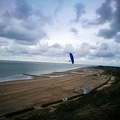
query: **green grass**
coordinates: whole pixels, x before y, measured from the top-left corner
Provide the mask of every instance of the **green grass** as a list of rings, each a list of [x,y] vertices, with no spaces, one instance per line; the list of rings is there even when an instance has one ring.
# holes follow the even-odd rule
[[[99,91],[96,91],[92,92],[89,94],[72,101],[69,101],[57,106],[57,107],[58,108],[51,112],[52,111],[48,108],[41,110],[37,110],[30,112],[27,113],[20,116],[17,116],[11,119],[19,120],[23,119],[30,120],[120,120],[120,68],[112,67],[106,67],[100,66],[98,67],[104,70],[104,74],[111,74],[116,77],[115,78],[114,84],[113,82],[112,85]]]

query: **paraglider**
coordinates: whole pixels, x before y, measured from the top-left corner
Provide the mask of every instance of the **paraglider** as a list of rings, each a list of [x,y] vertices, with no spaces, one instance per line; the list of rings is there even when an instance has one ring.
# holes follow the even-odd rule
[[[74,64],[74,57],[72,53],[69,53],[71,63]]]

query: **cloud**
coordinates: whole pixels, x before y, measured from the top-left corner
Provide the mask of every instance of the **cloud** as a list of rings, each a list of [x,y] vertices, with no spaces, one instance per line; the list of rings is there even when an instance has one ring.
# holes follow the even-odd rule
[[[26,45],[28,46],[21,44],[21,45],[17,43],[12,43],[8,45],[5,41],[0,41],[0,46],[1,44],[0,50],[2,51],[0,55],[4,57],[5,55],[12,56],[20,57],[22,54],[22,57],[32,57],[29,59],[33,60],[32,59],[34,60],[34,57],[39,58],[41,57],[44,58],[49,61],[49,60],[54,61],[54,60],[58,62],[58,60],[64,61],[67,61],[68,58],[69,60],[68,53],[71,52],[74,54],[76,62],[79,61],[79,62],[83,61],[84,63],[87,59],[88,60],[92,62],[103,60],[104,60],[104,62],[110,61],[109,62],[113,60],[115,61],[120,58],[120,52],[117,50],[120,49],[120,45],[118,44],[110,44],[104,43],[100,45],[92,45],[87,43],[83,43],[77,48],[76,48],[71,44],[62,45],[57,43],[53,44],[54,45],[44,44],[40,44],[40,43],[36,45]],[[43,61],[44,61],[44,59],[40,60]],[[62,60],[61,59],[62,57]]]
[[[108,28],[103,28],[99,29],[98,34],[99,37],[102,37],[106,39],[111,39],[112,37],[115,41],[116,42],[120,43],[120,40],[118,38],[119,35],[118,35],[120,31],[120,1],[118,0],[106,0],[105,3],[102,4],[101,7],[96,10],[96,12],[99,16],[96,20],[96,22],[91,22],[92,25],[97,25],[101,24],[101,25],[105,23],[109,23],[109,24]]]
[[[62,49],[62,46],[60,44],[56,43],[52,45],[51,46],[51,47],[56,48]]]
[[[12,26],[5,25],[7,26],[3,25],[5,26],[1,26],[2,28],[0,32],[0,36],[3,37],[13,40],[17,40],[15,41],[18,42],[22,44],[34,44],[38,41],[38,37],[39,39],[46,38],[47,37],[46,33],[42,31],[44,30],[40,29],[39,28],[39,32],[35,31],[33,31],[25,29],[19,25],[18,26],[16,25],[10,25]]]
[[[73,52],[75,59],[79,63],[82,61],[86,61],[86,63],[93,60],[93,63],[97,63],[101,59],[106,62],[114,60],[117,61],[120,57],[119,53],[120,45],[116,43],[120,43],[120,4],[119,0],[102,0],[105,2],[100,5],[101,2],[97,1],[93,4],[93,3],[88,4],[88,3],[84,1],[84,5],[77,0],[73,1],[63,1],[61,0],[57,1],[55,0],[47,2],[42,1],[16,0],[5,0],[0,2],[1,6],[0,7],[0,43],[1,59],[4,59],[6,55],[6,59],[13,59],[14,55],[18,61],[20,57],[23,61],[25,56],[30,60],[35,60],[42,61],[46,60],[47,61],[52,61],[56,60],[58,62],[62,57],[62,61],[68,61],[69,57],[69,52]],[[89,23],[87,28],[83,28],[82,22]],[[90,8],[94,5],[97,5],[92,8]],[[97,13],[95,17],[95,15],[93,12]],[[67,15],[67,19],[64,19],[66,16]],[[94,35],[98,32],[97,36]],[[94,18],[94,21],[90,21]],[[112,41],[106,39],[112,39]],[[103,40],[101,37],[105,38]],[[96,11],[93,11],[97,8]],[[81,30],[81,32],[78,31]]]
[[[6,47],[6,52],[11,54],[12,56],[12,54],[16,56],[17,55],[29,55],[30,52],[28,48],[26,48],[26,46],[21,45],[23,46],[21,46],[17,44],[12,45],[14,44],[10,45],[9,47]]]
[[[70,51],[75,52],[74,47],[73,48],[72,44],[66,44],[64,48],[64,51],[65,53],[69,53],[72,52]]]
[[[60,45],[61,44],[56,43],[52,45],[45,44],[29,45],[25,46],[27,45],[21,45],[16,43],[12,43],[8,45],[5,45],[4,47],[4,43],[5,42],[1,41],[2,44],[0,44],[1,46],[0,50],[5,52],[6,54],[10,54],[12,56],[22,56],[20,55],[25,56],[23,55],[31,57],[29,56],[36,56],[40,57],[39,56],[51,58],[60,57],[61,55],[66,56],[63,54],[66,54],[65,49],[65,47]]]
[[[114,36],[115,41],[118,43],[120,43],[120,34],[118,32],[118,34]]]
[[[14,13],[14,17],[16,17],[18,19],[25,19],[30,18],[28,17],[32,15],[32,7],[25,1],[27,0],[16,0],[16,2],[15,6],[16,4],[15,9],[13,15]]]
[[[1,17],[0,24],[0,29],[1,29],[0,33],[0,37],[6,38],[10,41],[14,41],[20,44],[24,44],[28,45],[33,44],[37,44],[38,41],[42,39],[48,39],[48,36],[44,29],[44,26],[47,24],[51,24],[51,18],[47,16],[47,17],[40,12],[40,11],[35,14],[35,10],[33,10],[31,6],[26,2],[28,1],[22,0],[20,1],[16,0],[14,3],[12,0],[11,4],[14,6],[11,10],[9,7],[4,10],[0,16]],[[6,5],[5,3],[4,5]]]
[[[105,3],[102,4],[101,7],[96,10],[96,12],[99,16],[100,17],[96,19],[96,24],[102,24],[108,21],[111,21],[113,16],[111,4],[112,1],[110,0],[106,0]]]
[[[98,33],[98,36],[102,37],[101,36],[107,39],[111,39],[116,33],[116,30],[110,29],[100,29]]]
[[[81,58],[81,59],[83,58],[87,58],[91,60],[94,59],[98,60],[102,58],[111,60],[113,59],[120,58],[119,53],[120,55],[120,52],[117,50],[120,49],[120,45],[112,44],[103,43],[99,45],[93,45],[86,43],[82,43],[80,47],[79,45],[79,48],[74,50],[76,51],[74,52],[76,55],[77,56]]]
[[[92,53],[94,54],[90,54],[95,57],[106,58],[110,59],[111,58],[115,58],[118,53],[117,50],[116,45],[109,45],[105,43],[101,44],[101,45],[96,47],[97,49]],[[120,47],[120,46],[119,45],[119,47]]]
[[[79,34],[78,33],[78,30],[75,28],[71,28],[70,31],[75,35]]]
[[[75,22],[79,22],[80,18],[84,13],[85,15],[85,10],[84,5],[80,2],[78,3],[76,3],[74,7],[75,9],[76,15]]]
[[[59,0],[57,4],[57,6],[54,12],[55,17],[61,9],[63,4],[63,1],[61,0]]]
[[[105,23],[108,22],[112,21],[113,15],[113,8],[112,3],[113,5],[113,0],[105,0],[104,4],[103,2],[102,5],[98,8],[97,8],[95,12],[96,14],[96,18],[95,16],[93,20],[90,20],[86,19],[83,21],[83,25],[89,27],[87,26],[96,25],[100,25]]]
[[[80,47],[76,50],[76,54],[77,52],[78,56],[83,57],[88,57],[86,56],[90,55],[90,49],[91,45],[87,43],[82,43]]]

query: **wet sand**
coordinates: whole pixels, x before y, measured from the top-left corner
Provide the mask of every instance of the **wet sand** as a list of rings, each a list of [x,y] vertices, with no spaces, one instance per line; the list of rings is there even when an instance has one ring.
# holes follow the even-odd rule
[[[102,73],[103,71],[99,69],[92,67],[88,67],[90,68],[81,68],[73,70],[62,72],[55,72],[53,73],[40,76],[39,77],[37,76],[32,79],[28,80],[21,80],[5,82],[0,83],[0,115],[1,115],[19,110],[30,107],[38,107],[42,105],[44,103],[57,100],[75,95],[77,95],[77,93],[75,93],[72,91],[78,87],[91,88],[91,89],[103,83],[108,80],[109,77],[104,75],[99,76],[94,74]]]

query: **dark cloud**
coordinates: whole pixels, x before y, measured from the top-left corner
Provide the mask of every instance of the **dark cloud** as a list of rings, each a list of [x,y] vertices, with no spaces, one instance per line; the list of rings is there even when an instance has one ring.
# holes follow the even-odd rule
[[[91,45],[87,43],[82,43],[81,46],[80,45],[78,49],[75,49],[75,52],[76,56],[83,58],[96,59],[102,58],[105,59],[109,59],[114,58],[115,59],[120,53],[119,51],[118,53],[118,48],[119,50],[120,46],[117,46],[113,44],[113,45],[108,44],[104,43],[100,45]]]
[[[75,28],[72,28],[69,30],[73,33],[75,34],[73,35],[77,35],[78,34],[78,30]]]
[[[52,18],[48,16],[48,17],[43,15],[41,12],[36,12],[39,14],[34,14],[32,17],[27,20],[20,21],[22,22],[20,23],[22,27],[24,27],[26,29],[30,30],[34,30],[38,28],[39,30],[39,28],[42,29],[42,27],[43,27],[47,24],[52,24]]]
[[[111,3],[113,1],[109,0],[105,0],[107,1],[101,5],[101,7],[96,10],[96,12],[99,16],[100,17],[96,19],[96,24],[102,24],[106,22],[111,20],[113,16],[112,12]]]
[[[79,22],[80,17],[84,14],[85,14],[85,10],[83,9],[85,9],[83,4],[79,2],[80,3],[76,3],[74,7],[75,9],[76,15],[75,22]]]
[[[38,21],[39,19],[40,24],[44,25],[47,24],[52,24],[52,17],[48,16],[46,16],[40,12],[38,14],[38,19],[39,17]],[[37,16],[37,15],[36,14],[36,16]]]
[[[26,33],[22,32],[23,31],[19,32],[14,29],[6,29],[8,30],[4,29],[3,31],[0,31],[0,36],[3,37],[10,38],[11,39],[24,40],[22,41],[30,39],[28,40],[32,41],[30,40],[34,39],[29,36],[26,36]]]
[[[0,22],[0,30],[2,30],[4,29],[6,25],[4,23]],[[0,32],[1,32],[2,31],[0,31]]]
[[[52,45],[51,46],[51,47],[56,48],[57,48],[61,49],[62,47],[60,44],[56,43]]]
[[[98,33],[98,36],[101,36],[107,39],[109,39],[113,37],[116,33],[116,31],[111,29],[100,29]]]
[[[10,42],[10,40],[14,40],[16,42],[20,44],[24,44],[28,45],[32,44],[36,44],[39,40],[48,38],[47,34],[43,29],[43,28],[46,24],[50,24],[51,22],[51,21],[50,17],[47,17],[43,15],[40,11],[36,12],[37,11],[33,11],[32,7],[26,2],[28,1],[22,0],[16,0],[16,2],[13,2],[12,0],[12,5],[15,6],[13,9],[8,8],[4,10],[0,16],[1,17],[0,24],[0,37],[2,37],[7,38]],[[36,14],[33,13],[37,12],[36,13]],[[6,5],[5,3],[4,6]]]
[[[106,0],[106,2],[102,4],[102,6],[98,9],[99,11],[98,13],[102,16],[97,20],[102,21],[104,22],[100,22],[97,24],[102,23],[100,24],[107,22],[108,20],[109,24],[110,22],[109,29],[100,29],[98,33],[98,36],[104,37],[105,39],[109,39],[114,38],[116,42],[120,43],[120,40],[118,38],[118,34],[120,31],[120,0]],[[114,7],[109,5],[113,3],[114,2],[115,2],[115,6]],[[104,12],[99,12],[102,11]]]
[[[120,43],[120,34],[117,34],[114,38],[117,43]]]
[[[97,51],[94,55],[95,57],[99,57],[106,58],[114,57],[114,54],[112,52],[108,51]]]
[[[0,32],[0,36],[3,37],[13,40],[17,40],[15,41],[18,42],[22,44],[36,44],[36,43],[39,37],[39,39],[40,39],[48,37],[47,36],[47,34],[41,29],[39,29],[39,32],[35,31],[32,31],[21,28],[23,27],[17,26],[18,27],[12,26],[7,26],[3,25],[5,26],[0,26],[0,28],[2,28]]]
[[[92,55],[92,56],[97,57],[108,58],[115,57],[116,54],[113,52],[117,52],[113,50],[108,44],[104,43],[103,44],[99,46],[98,45],[96,49]]]
[[[112,0],[105,0],[104,4],[103,2],[102,4],[96,11],[97,16],[98,14],[97,18],[91,21],[90,19],[90,21],[86,19],[86,20],[83,21],[83,25],[85,26],[98,25],[105,24],[103,23],[110,22],[112,20],[113,16],[113,15]]]
[[[98,48],[101,50],[105,50],[109,49],[109,48],[108,44],[104,43]]]
[[[16,0],[16,5],[14,13],[13,13],[16,18],[21,19],[27,19],[30,15],[31,17],[32,11],[32,7],[24,0]]]
[[[11,19],[12,18],[12,14],[8,11],[5,11],[2,15],[2,17],[8,19],[6,18]]]

